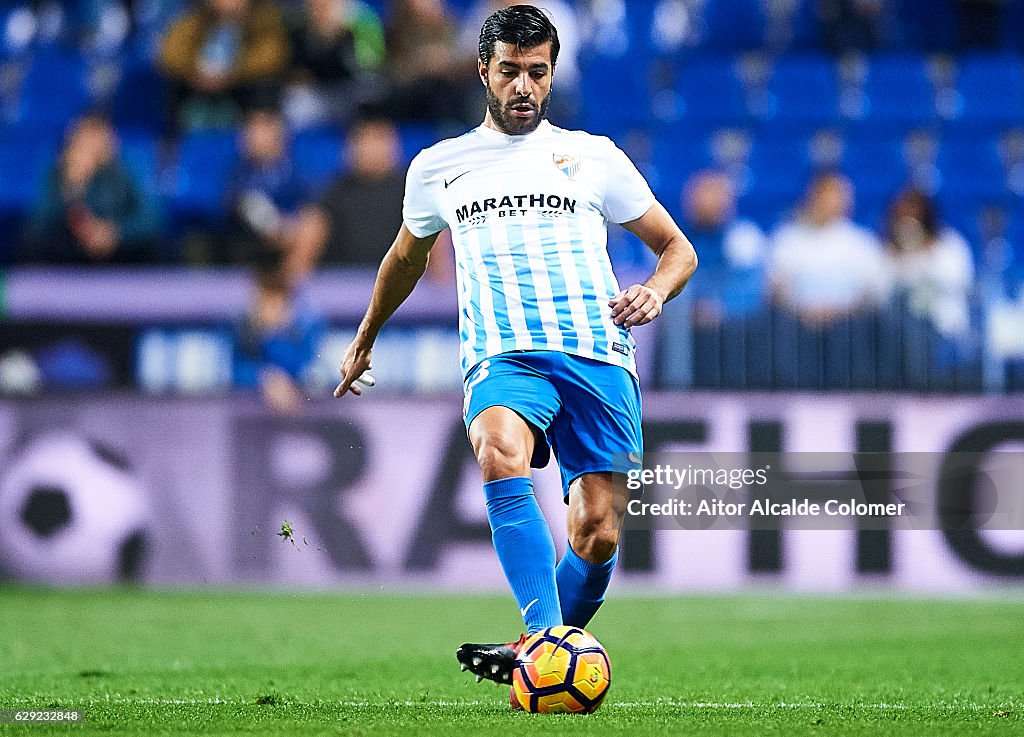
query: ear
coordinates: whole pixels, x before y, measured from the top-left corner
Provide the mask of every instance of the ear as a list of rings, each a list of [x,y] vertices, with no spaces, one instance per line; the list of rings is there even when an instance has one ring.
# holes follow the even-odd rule
[[[488,83],[488,67],[482,61],[478,59],[477,61],[478,67],[478,74],[483,85],[486,87]]]

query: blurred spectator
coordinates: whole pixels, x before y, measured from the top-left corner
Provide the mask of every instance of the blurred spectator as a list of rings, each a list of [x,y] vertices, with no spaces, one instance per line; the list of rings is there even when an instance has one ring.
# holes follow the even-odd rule
[[[49,175],[32,214],[28,237],[22,256],[22,261],[73,264],[96,263],[137,263],[155,260],[160,222],[155,198],[129,171],[118,155],[116,135],[109,121],[101,116],[89,115],[81,118],[71,128],[58,161]]]
[[[474,67],[457,53],[457,27],[442,0],[396,0],[386,31],[388,55],[388,75],[392,90],[384,104],[384,114],[393,120],[456,124],[470,124],[478,121],[480,96]]]
[[[288,39],[280,13],[270,0],[205,0],[169,28],[164,40],[161,61],[163,69],[174,85],[174,100],[179,127],[185,129],[230,127],[236,123],[239,111],[275,103],[289,56]]]
[[[371,8],[359,0],[305,0],[301,12],[294,12],[289,18],[289,34],[292,50],[292,82],[287,91],[285,108],[288,119],[294,126],[308,126],[326,123],[346,123],[358,105],[379,95],[381,84],[376,74],[382,67],[385,55],[384,31],[380,19]]]
[[[382,120],[364,120],[355,125],[348,138],[348,155],[349,169],[333,182],[318,203],[308,208],[304,214],[291,271],[300,275],[308,274],[317,264],[332,266],[353,265],[378,265],[394,240],[402,223],[402,208],[404,193],[404,173],[400,167],[401,156],[398,132],[392,123]]]
[[[378,266],[393,242],[402,224],[402,208],[404,193],[404,178],[398,134],[394,124],[380,119],[365,119],[354,126],[348,140],[349,170],[337,178],[318,202],[306,208],[302,215],[287,271],[295,283],[300,282],[318,266]],[[451,244],[447,233],[442,233],[433,249],[427,268],[427,276],[441,283],[451,282],[455,275]]]
[[[887,0],[818,0],[818,14],[820,19],[825,47],[836,54],[858,51],[865,52],[877,50],[884,45],[886,33],[886,10]]]
[[[694,174],[684,187],[682,202],[684,214],[683,228],[698,254],[702,267],[715,275],[709,291],[698,286],[697,315],[705,322],[715,322],[730,314],[742,314],[759,306],[762,299],[763,266],[766,247],[764,234],[755,223],[737,217],[735,190],[731,179],[723,173],[709,170]]]
[[[826,325],[839,318],[879,306],[888,297],[890,278],[882,250],[874,234],[854,224],[849,216],[854,204],[853,185],[843,174],[827,172],[815,176],[810,183],[802,210],[797,219],[780,227],[773,237],[768,267],[768,277],[773,299],[811,325]]]
[[[887,253],[891,262],[896,287],[906,299],[909,310],[930,321],[936,330],[945,337],[958,338],[966,335],[970,327],[968,298],[973,285],[974,269],[970,249],[964,238],[951,228],[941,226],[933,202],[924,192],[912,189],[900,194],[890,206],[884,231]]]
[[[245,316],[236,327],[234,336],[233,367],[234,385],[240,388],[258,388],[265,402],[271,409],[284,414],[293,414],[301,410],[303,397],[300,388],[306,377],[306,373],[316,354],[324,329],[324,322],[309,305],[295,294],[276,258],[268,257],[261,261],[255,271],[255,287],[252,302]]]
[[[289,252],[293,246],[300,207],[306,198],[306,191],[298,177],[288,151],[287,131],[281,114],[272,110],[254,110],[247,115],[242,130],[241,159],[231,178],[228,194],[232,225],[225,251],[213,255],[214,260],[222,262],[250,263],[267,252]]]
[[[958,17],[959,45],[965,49],[994,49],[1000,45],[1006,0],[954,0]]]

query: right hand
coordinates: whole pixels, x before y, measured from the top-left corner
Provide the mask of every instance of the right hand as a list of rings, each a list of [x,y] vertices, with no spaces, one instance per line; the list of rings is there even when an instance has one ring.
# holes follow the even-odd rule
[[[355,381],[372,368],[371,359],[372,347],[365,345],[357,339],[352,341],[346,350],[345,354],[340,366],[341,381],[334,391],[333,396],[338,399],[350,391],[357,396],[362,395],[362,389]]]

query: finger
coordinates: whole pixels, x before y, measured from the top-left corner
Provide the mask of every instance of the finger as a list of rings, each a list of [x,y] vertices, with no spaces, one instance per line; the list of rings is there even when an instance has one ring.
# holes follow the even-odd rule
[[[612,304],[612,313],[613,317],[622,311],[628,304],[634,300],[641,290],[640,285],[633,285],[619,295]]]
[[[348,373],[343,370],[341,372],[342,376],[342,380],[336,388],[333,395],[337,398],[344,396],[347,392],[358,387],[353,387],[354,376],[353,378],[350,373]],[[358,391],[354,392],[358,395]]]
[[[655,302],[644,307],[632,316],[623,327],[632,327],[647,324],[660,314],[660,310]]]
[[[640,285],[634,284],[625,290],[617,301],[617,308],[621,310],[625,306],[634,300],[638,295],[642,293],[642,289]]]
[[[334,389],[333,395],[335,398],[339,398],[350,392],[357,396],[361,395],[362,392],[359,386],[351,383],[346,387],[346,382],[342,382]]]
[[[642,303],[636,305],[634,310],[627,318],[625,322],[625,327],[631,327],[638,324],[658,306],[658,302],[652,295]]]
[[[615,320],[616,324],[622,325],[634,315],[638,311],[644,308],[650,302],[651,298],[650,294],[642,291],[615,316]]]

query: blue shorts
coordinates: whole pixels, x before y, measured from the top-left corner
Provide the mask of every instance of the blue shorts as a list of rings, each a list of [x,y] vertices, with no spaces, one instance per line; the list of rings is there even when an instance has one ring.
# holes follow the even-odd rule
[[[625,473],[639,467],[642,450],[641,417],[641,397],[637,379],[623,367],[558,351],[517,351],[496,355],[482,361],[472,368],[465,380],[464,418],[467,430],[479,412],[493,406],[505,406],[518,413],[534,428],[537,439],[531,466],[537,468],[545,467],[553,450],[561,472],[564,496],[567,501],[570,483],[583,474],[597,472]]]

